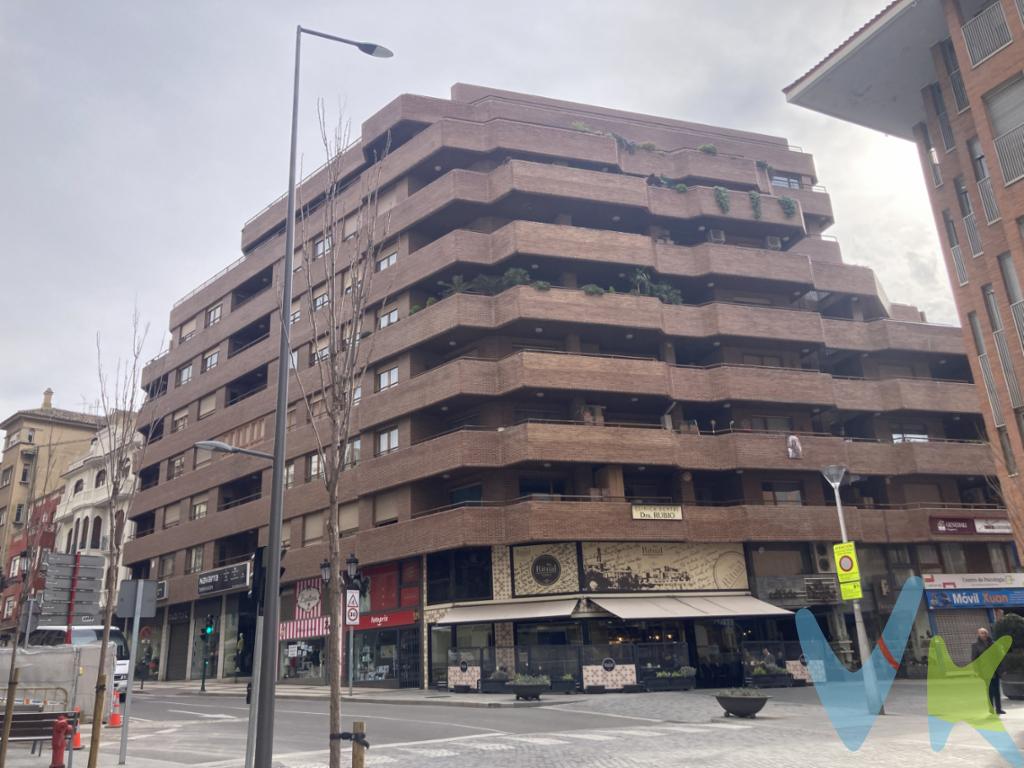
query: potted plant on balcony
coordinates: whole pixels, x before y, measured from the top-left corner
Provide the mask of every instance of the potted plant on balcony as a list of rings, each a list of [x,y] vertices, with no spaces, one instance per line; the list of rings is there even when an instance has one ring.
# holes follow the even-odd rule
[[[504,693],[508,690],[507,686],[510,676],[504,667],[500,667],[491,674],[489,678],[480,680],[480,693]]]
[[[510,683],[506,684],[513,690],[516,700],[539,700],[542,692],[550,690],[551,686],[551,679],[546,675],[539,675],[533,676],[529,675],[517,674]]]
[[[725,712],[727,716],[734,716],[744,718],[753,718],[763,708],[770,697],[753,689],[743,688],[739,689],[728,689],[716,694],[716,699]]]
[[[783,687],[789,687],[792,683],[792,678],[786,670],[774,664],[758,663],[753,668],[751,674],[751,685],[756,688]]]
[[[551,681],[551,693],[562,693],[567,694],[575,692],[577,687],[577,681],[574,675],[570,673],[566,673]]]
[[[1024,618],[1015,614],[1007,614],[993,625],[993,634],[996,639],[1006,636],[1012,637],[1012,644],[999,669],[1001,676],[1002,692],[1010,699],[1024,699]]]

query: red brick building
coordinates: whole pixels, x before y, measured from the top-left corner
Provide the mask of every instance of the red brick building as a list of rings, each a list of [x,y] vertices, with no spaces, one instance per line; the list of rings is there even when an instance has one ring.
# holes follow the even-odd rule
[[[5,578],[4,587],[0,594],[0,631],[7,633],[13,638],[19,615],[19,603],[23,596],[27,598],[40,598],[45,585],[45,575],[40,568],[43,554],[53,550],[55,541],[54,516],[65,489],[61,488],[33,501],[30,505],[26,523],[10,540],[3,574]],[[22,553],[30,553],[29,572],[25,575],[21,570]],[[32,580],[26,596],[24,584],[26,577]],[[20,611],[27,610],[22,604]]]
[[[381,172],[380,206],[391,214],[389,240],[370,299],[368,367],[353,417],[360,441],[343,500],[344,547],[357,554],[370,581],[354,649],[357,685],[474,685],[502,666],[571,677],[575,684],[642,685],[659,671],[695,666],[700,684],[724,684],[744,677],[744,650],[770,648],[779,665],[793,671],[791,609],[811,606],[838,646],[848,652],[852,615],[838,600],[830,545],[840,537],[833,500],[818,471],[833,462],[848,465],[847,524],[860,545],[869,623],[876,632],[904,578],[913,572],[1006,572],[1016,566],[1002,509],[991,502],[985,478],[994,471],[960,331],[927,323],[916,308],[888,301],[870,270],[843,262],[838,243],[825,233],[834,217],[811,156],[775,137],[458,84],[450,100],[402,95],[364,122],[359,142],[341,157],[346,182]],[[132,511],[138,534],[126,547],[126,565],[163,583],[161,614],[146,627],[166,679],[198,674],[198,628],[209,614],[219,617],[214,668],[224,677],[248,674],[254,613],[241,585],[219,571],[199,587],[199,577],[244,560],[266,536],[271,473],[262,459],[197,455],[194,442],[213,438],[268,451],[272,438],[285,204],[279,199],[244,225],[242,258],[177,302],[170,314],[171,350],[145,367],[147,447]],[[287,679],[322,676],[323,484],[316,480],[316,445],[303,408],[296,407],[289,432],[280,672]],[[291,340],[305,390],[316,388],[309,300],[299,279],[292,298]],[[315,199],[326,183],[323,172],[305,181],[301,199]],[[360,185],[342,194],[339,216],[357,209]],[[379,168],[370,161],[391,133],[391,151]],[[929,626],[923,612],[912,651]],[[453,290],[459,275],[472,289]]]

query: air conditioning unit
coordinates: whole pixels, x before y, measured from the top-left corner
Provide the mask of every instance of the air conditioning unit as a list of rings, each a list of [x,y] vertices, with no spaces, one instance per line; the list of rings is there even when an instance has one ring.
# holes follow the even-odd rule
[[[780,237],[776,236],[765,236],[765,247],[769,250],[779,251],[782,247],[782,242]]]
[[[708,241],[713,243],[724,244],[726,241],[725,232],[721,229],[708,229]]]
[[[832,546],[828,543],[824,542],[816,542],[813,546],[813,562],[815,573],[824,574],[836,572]]]

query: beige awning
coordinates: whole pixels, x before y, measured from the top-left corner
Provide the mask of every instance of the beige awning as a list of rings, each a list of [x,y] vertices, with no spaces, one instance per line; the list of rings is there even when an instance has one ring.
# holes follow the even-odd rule
[[[684,618],[749,617],[792,615],[789,611],[747,595],[690,597],[650,596],[640,596],[632,595],[627,597],[591,597],[590,601],[613,615],[626,620]]]
[[[498,602],[474,605],[454,606],[448,610],[444,617],[436,621],[438,625],[472,623],[482,623],[498,621],[511,621],[571,616],[578,603],[578,598],[553,600]]]

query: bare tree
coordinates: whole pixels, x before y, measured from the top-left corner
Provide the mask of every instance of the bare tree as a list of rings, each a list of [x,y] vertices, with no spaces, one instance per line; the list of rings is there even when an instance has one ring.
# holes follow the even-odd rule
[[[1024,556],[1024,479],[1017,468],[1010,468],[997,443],[988,442],[990,453],[997,470],[998,477],[986,476],[986,483],[992,496],[998,498],[1005,508],[1013,530],[1013,534],[1019,557]]]
[[[105,366],[100,336],[96,337],[100,414],[103,424],[98,434],[99,450],[103,457],[109,490],[106,507],[107,544],[104,589],[103,630],[97,679],[88,768],[95,768],[98,759],[104,702],[108,682],[105,673],[111,626],[116,603],[128,504],[135,489],[136,479],[132,464],[140,462],[145,443],[140,444],[136,421],[142,391],[140,378],[144,364],[142,355],[149,328],[141,322],[137,306],[130,317],[130,346],[127,356],[117,358],[112,371]]]
[[[345,473],[356,461],[350,439],[352,410],[372,347],[372,334],[364,345],[364,323],[377,261],[390,227],[390,213],[379,214],[378,196],[383,161],[390,149],[390,133],[379,156],[374,152],[373,162],[352,185],[343,188],[341,154],[348,145],[349,125],[342,117],[333,132],[329,131],[322,101],[317,107],[322,141],[328,161],[325,167],[326,195],[319,209],[322,229],[311,249],[306,231],[311,215],[303,216],[301,267],[305,277],[305,293],[309,300],[308,327],[312,330],[309,361],[318,374],[307,389],[301,376],[296,377],[312,427],[322,476],[328,499],[324,525],[332,576],[327,585],[326,598],[329,626],[328,671],[330,688],[329,747],[331,768],[340,768],[342,745],[337,735],[341,733],[342,614],[341,609],[343,553],[341,547],[340,501],[345,497]],[[355,209],[343,216],[343,199],[348,200],[358,197]]]

